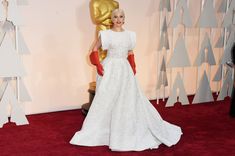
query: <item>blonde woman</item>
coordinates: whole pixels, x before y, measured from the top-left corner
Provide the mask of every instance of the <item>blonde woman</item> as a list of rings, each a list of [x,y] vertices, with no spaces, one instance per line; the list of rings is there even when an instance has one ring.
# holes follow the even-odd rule
[[[134,32],[123,29],[123,25],[125,20],[125,15],[122,9],[117,9],[112,12],[112,18],[113,25],[112,29],[101,31],[98,40],[93,49],[90,56],[91,63],[95,65],[97,69],[97,83],[96,94],[81,130],[75,133],[70,143],[75,145],[88,146],[92,146],[107,145],[113,151],[139,151],[156,148],[162,143],[168,146],[171,146],[177,143],[180,139],[182,132],[180,127],[169,123],[163,120],[157,111],[143,94],[139,87],[135,77],[136,69],[133,50],[135,46],[136,36]],[[98,49],[102,46],[103,49],[107,50],[107,57],[101,62],[99,62]]]

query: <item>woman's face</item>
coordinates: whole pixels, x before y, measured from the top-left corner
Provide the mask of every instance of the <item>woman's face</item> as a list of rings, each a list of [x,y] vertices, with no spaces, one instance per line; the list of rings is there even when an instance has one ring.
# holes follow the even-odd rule
[[[125,17],[123,13],[119,11],[117,12],[115,12],[112,18],[113,26],[114,27],[122,27],[122,26],[124,23]]]

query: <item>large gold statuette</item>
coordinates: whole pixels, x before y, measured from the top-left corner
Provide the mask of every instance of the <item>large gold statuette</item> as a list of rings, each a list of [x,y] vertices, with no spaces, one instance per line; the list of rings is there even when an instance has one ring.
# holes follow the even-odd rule
[[[111,28],[112,27],[111,14],[113,10],[119,8],[119,4],[117,1],[111,0],[91,0],[90,3],[90,12],[93,23],[96,25],[96,39],[98,38],[98,34],[100,30],[106,30]],[[106,56],[106,52],[101,49],[99,49],[99,54],[100,60],[103,60]]]

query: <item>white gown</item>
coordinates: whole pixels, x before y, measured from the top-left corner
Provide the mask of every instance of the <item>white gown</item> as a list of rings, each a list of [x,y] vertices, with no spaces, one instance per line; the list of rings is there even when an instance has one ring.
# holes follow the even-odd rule
[[[157,111],[143,94],[140,89],[131,67],[127,59],[128,50],[134,49],[136,37],[134,32],[128,31],[126,30],[122,32],[115,32],[111,30],[100,31],[100,33],[102,48],[108,50],[107,56],[102,63],[104,68],[104,73],[103,77],[97,75],[97,83],[96,94],[88,113],[85,119],[81,130],[75,133],[70,143],[75,145],[92,146],[107,145],[112,151],[141,151],[147,149],[157,148],[162,143],[168,146],[172,146],[178,142],[181,136],[182,132],[180,127],[169,123],[163,120]]]

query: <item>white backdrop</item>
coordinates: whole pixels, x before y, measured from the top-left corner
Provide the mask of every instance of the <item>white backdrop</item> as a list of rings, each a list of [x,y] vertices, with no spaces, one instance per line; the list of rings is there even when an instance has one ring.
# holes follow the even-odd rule
[[[24,80],[27,87],[32,98],[32,102],[28,102],[23,104],[26,114],[31,114],[80,108],[80,106],[88,101],[89,96],[87,91],[89,83],[95,79],[95,69],[89,62],[88,58],[89,50],[94,38],[95,27],[91,21],[89,10],[89,0],[29,0],[29,5],[20,7],[20,12],[23,19],[24,26],[21,27],[21,31],[29,48],[31,54],[23,57],[23,60],[27,74]],[[137,44],[135,50],[137,69],[137,77],[139,84],[143,91],[149,99],[156,99],[156,89],[157,78],[156,73],[160,59],[158,59],[157,54],[158,41],[160,36],[159,31],[161,15],[158,10],[160,0],[119,0],[120,7],[124,9],[126,13],[126,19],[125,28],[137,32]],[[192,65],[198,53],[198,44],[194,43],[199,41],[199,29],[195,28],[186,32],[187,37],[186,45]],[[188,94],[193,94],[196,90],[196,67],[185,68],[185,87]],[[194,26],[197,21],[200,11],[200,1],[190,1],[189,6]],[[168,53],[167,58],[168,63],[172,51],[172,44],[174,45],[177,38],[172,36],[173,32],[169,30],[170,47],[171,49]],[[171,78],[169,78],[170,84],[172,84],[176,74],[177,69],[173,69]],[[220,55],[219,51],[214,50],[215,57],[217,64]],[[212,32],[213,36],[212,47],[217,38],[216,32]],[[212,72],[211,77],[213,77],[217,66],[212,68]],[[211,83],[212,90],[216,90],[216,84]],[[167,21],[168,24],[172,14],[169,14]],[[172,9],[173,11],[174,0],[172,0]],[[215,3],[216,4],[222,0],[216,0]],[[165,94],[169,94],[168,87]],[[222,18],[218,16],[220,22]]]

